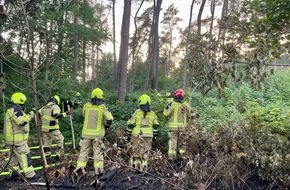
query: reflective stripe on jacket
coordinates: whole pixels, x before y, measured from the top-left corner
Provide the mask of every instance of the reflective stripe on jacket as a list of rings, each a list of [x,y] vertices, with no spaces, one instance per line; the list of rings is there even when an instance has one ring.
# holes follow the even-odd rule
[[[41,131],[45,132],[49,132],[51,130],[59,129],[58,119],[55,118],[54,115],[60,114],[61,111],[59,106],[51,102],[48,103],[48,104],[42,107],[39,111],[39,113],[41,117],[42,126],[41,127]]]
[[[11,145],[18,145],[23,143],[23,141],[27,141],[28,139],[30,127],[29,128],[29,123],[34,116],[34,113],[25,114],[22,110],[22,108],[18,105],[13,105],[11,108],[7,109],[5,116],[5,126],[4,124],[5,138],[6,144]],[[22,113],[17,113],[20,112]]]
[[[152,137],[153,135],[153,125],[159,125],[156,114],[152,111],[146,113],[148,114],[144,117],[144,113],[142,110],[138,109],[137,109],[129,120],[128,120],[127,124],[130,125],[130,124],[135,125],[135,126],[132,131],[132,135],[135,136],[141,134],[146,137]]]
[[[83,110],[83,114],[85,118],[84,121],[82,132],[82,138],[94,139],[98,137],[104,137],[105,133],[105,127],[106,121],[111,120],[113,120],[113,115],[112,117],[111,111],[110,113],[105,105],[105,104],[98,105],[94,105],[90,102],[89,102],[84,105]]]
[[[168,127],[172,130],[178,130],[179,127],[186,127],[187,125],[187,117],[191,109],[189,104],[186,102],[179,102],[173,101],[169,106],[168,104],[164,110],[163,114],[169,118],[168,123]]]

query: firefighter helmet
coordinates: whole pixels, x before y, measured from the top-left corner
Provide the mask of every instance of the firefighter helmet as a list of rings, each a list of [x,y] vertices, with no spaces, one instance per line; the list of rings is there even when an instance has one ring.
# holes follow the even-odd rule
[[[60,102],[60,97],[57,95],[55,95],[50,98],[53,99],[54,99],[59,106]]]
[[[184,92],[182,89],[177,89],[174,93],[174,97],[179,98],[184,98],[185,93]]]
[[[22,93],[21,92],[18,92],[14,93],[11,97],[11,102],[15,104],[23,104],[21,105],[25,104],[26,100],[27,100],[26,96]]]
[[[138,100],[139,105],[150,105],[151,103],[151,98],[146,94],[144,94],[140,96]]]
[[[103,95],[104,95],[103,91],[99,88],[95,88],[92,92],[91,94],[91,98],[103,99]]]

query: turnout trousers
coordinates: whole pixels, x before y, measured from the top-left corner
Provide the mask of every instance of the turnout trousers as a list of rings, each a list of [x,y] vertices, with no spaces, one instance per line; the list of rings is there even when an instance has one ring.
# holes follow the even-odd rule
[[[24,173],[25,177],[30,178],[34,176],[35,174],[34,168],[33,167],[31,163],[31,157],[30,150],[28,146],[27,141],[26,141],[22,143],[24,144],[18,145],[10,145],[10,153],[11,159],[9,164],[16,170],[19,172],[20,168],[18,167],[20,166]],[[10,172],[11,173],[12,173],[11,169]]]
[[[150,152],[152,145],[152,137],[145,137],[141,136],[137,135],[139,136],[132,136],[131,143],[132,141],[132,152],[130,160],[130,165],[136,169],[140,169],[142,171],[146,171],[148,167],[148,160]]]
[[[57,144],[57,155],[60,156],[63,154],[64,146],[64,138],[60,130],[57,130],[59,129],[48,132],[42,132],[43,142],[44,150],[46,155],[49,156],[51,155],[51,147],[52,141],[56,142]]]
[[[96,175],[99,175],[103,173],[104,169],[104,159],[103,152],[105,148],[102,138],[88,139],[85,138],[81,139],[79,144],[81,148],[80,151],[77,163],[77,167],[76,170],[80,169],[80,167],[83,171],[83,173],[85,173],[84,170],[87,164],[89,154],[91,150],[92,147],[93,149],[93,154],[94,166]]]
[[[168,156],[169,160],[172,160],[176,158],[178,154],[183,155],[185,152],[185,147],[183,141],[184,139],[180,136],[182,136],[182,132],[181,131],[173,130],[169,130],[168,135],[169,135],[168,148]]]

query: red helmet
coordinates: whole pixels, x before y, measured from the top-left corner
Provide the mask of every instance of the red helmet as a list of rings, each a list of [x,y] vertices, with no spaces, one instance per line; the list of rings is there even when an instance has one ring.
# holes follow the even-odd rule
[[[177,89],[174,93],[174,97],[180,98],[184,98],[185,93],[184,92],[182,89]]]

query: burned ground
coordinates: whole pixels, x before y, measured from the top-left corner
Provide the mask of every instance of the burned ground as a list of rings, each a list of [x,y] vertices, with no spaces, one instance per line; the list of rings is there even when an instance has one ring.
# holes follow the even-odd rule
[[[187,148],[187,154],[173,161],[169,161],[166,155],[165,148],[158,145],[153,148],[149,162],[150,166],[146,172],[134,171],[128,164],[128,160],[131,149],[126,146],[119,146],[115,143],[111,142],[107,142],[108,149],[105,152],[106,163],[104,175],[97,177],[93,175],[93,164],[91,160],[88,162],[87,173],[80,178],[76,177],[72,172],[75,168],[76,158],[72,156],[66,157],[61,164],[55,167],[51,168],[47,171],[48,181],[52,189],[100,189],[109,190],[116,189],[120,190],[137,189],[143,190],[154,189],[162,190],[169,189],[195,189],[199,190],[212,189],[220,190],[227,189],[233,190],[236,189],[248,190],[289,189],[289,162],[285,161],[281,162],[282,166],[272,167],[274,155],[271,151],[283,153],[283,150],[289,148],[288,140],[276,135],[256,133],[254,138],[250,135],[248,130],[244,128],[232,128],[224,127],[210,133],[198,130],[193,133],[185,134],[181,134],[186,141],[182,141]],[[38,183],[34,182],[30,184],[22,179],[14,180],[0,179],[0,189],[47,189],[45,185],[45,180],[41,179]],[[267,144],[263,139],[268,139],[272,146],[276,146],[275,150],[265,148]],[[281,144],[282,140],[287,140],[283,145],[279,148],[278,144]],[[279,159],[276,163],[281,164]],[[43,171],[40,171],[43,177]]]

